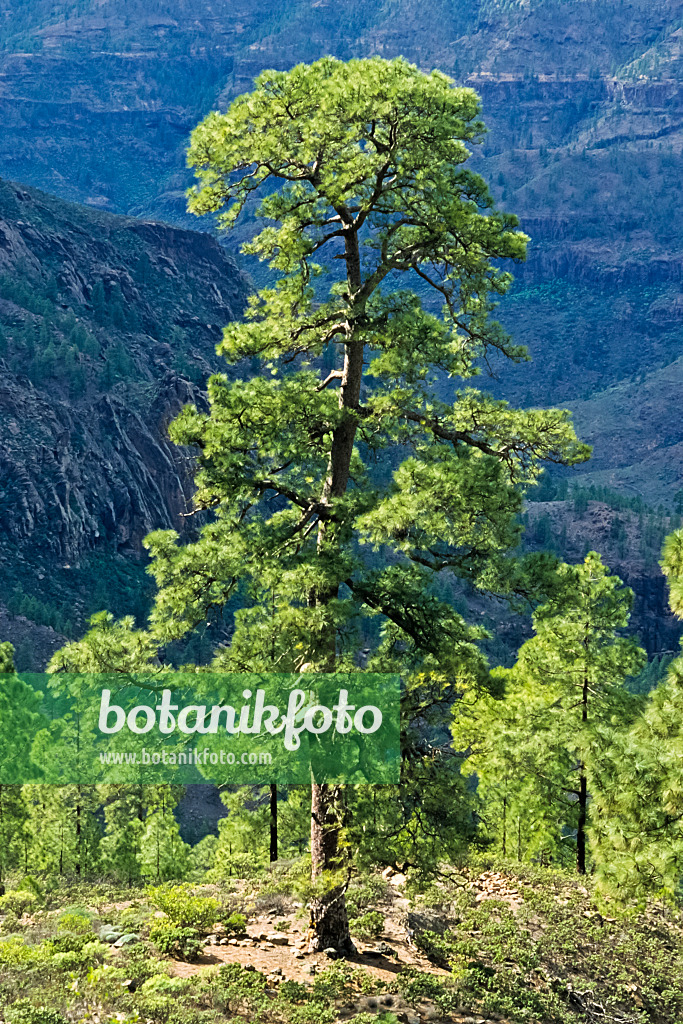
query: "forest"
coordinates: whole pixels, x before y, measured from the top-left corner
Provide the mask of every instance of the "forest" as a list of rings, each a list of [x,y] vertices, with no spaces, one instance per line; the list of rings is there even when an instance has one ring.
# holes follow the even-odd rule
[[[174,782],[49,785],[22,781],[28,763],[47,775],[51,760],[67,759],[81,723],[48,718],[10,642],[0,644],[0,1010],[8,1024],[264,1022],[418,1024],[423,1021],[675,1022],[683,1019],[683,952],[679,918],[683,866],[682,655],[651,656],[629,625],[635,595],[598,552],[583,548],[571,559],[545,502],[570,503],[576,516],[607,506],[613,547],[624,558],[637,523],[643,559],[661,558],[672,616],[683,619],[683,503],[678,490],[667,507],[576,484],[571,472],[592,457],[566,409],[501,399],[486,374],[523,373],[528,351],[495,317],[530,240],[469,159],[486,134],[480,97],[439,71],[425,72],[404,58],[324,58],[283,71],[262,71],[251,89],[195,126],[187,154],[197,182],[188,192],[188,211],[239,235],[244,256],[267,265],[258,287],[245,291],[244,316],[224,317],[215,364],[202,362],[193,380],[184,375],[204,337],[195,323],[170,338],[186,386],[168,428],[171,441],[192,459],[192,523],[181,531],[159,523],[143,537],[150,586],[110,580],[75,613],[37,600],[14,581],[8,609],[55,628],[65,639],[51,654],[43,685],[57,695],[78,678],[134,679],[158,692],[179,668],[189,676],[314,678],[350,674],[400,677],[400,782],[369,786],[312,775],[310,784],[285,784],[267,774],[254,785],[221,784],[218,823],[189,834],[180,811],[189,794]],[[0,279],[2,301],[31,315],[8,320],[0,335],[0,355],[35,389],[56,387],[73,403],[130,392],[144,406],[149,369],[125,337],[141,335],[141,315],[118,282],[100,277],[88,294],[88,318],[73,315],[63,277],[51,273],[40,291],[8,274]],[[135,251],[135,294],[144,292],[156,270]]]

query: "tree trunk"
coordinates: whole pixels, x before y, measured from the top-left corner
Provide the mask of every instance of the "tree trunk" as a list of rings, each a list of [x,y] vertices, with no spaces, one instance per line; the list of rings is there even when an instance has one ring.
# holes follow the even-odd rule
[[[362,380],[364,347],[362,339],[356,337],[356,319],[363,311],[355,305],[362,283],[358,231],[349,230],[345,236],[345,255],[348,289],[351,305],[344,349],[344,360],[339,393],[339,408],[344,413],[333,434],[327,476],[322,495],[322,504],[344,496],[348,487],[353,450],[358,424],[357,411],[359,406]],[[311,809],[311,870],[313,881],[325,871],[339,867],[338,850],[339,823],[332,788],[313,781]],[[349,931],[345,900],[346,886],[338,886],[311,903],[311,919],[312,936],[309,948],[313,951],[332,947],[341,951],[354,951]],[[336,635],[331,627],[329,635],[321,640],[319,667],[323,672],[334,672],[336,664]],[[338,584],[325,593],[311,594],[311,604],[323,607],[338,596]],[[328,533],[326,520],[320,519],[318,531],[318,551],[323,552]]]
[[[586,873],[586,833],[587,811],[587,780],[585,768],[583,761],[580,766],[579,809],[579,816],[577,830],[577,872],[582,875]],[[584,676],[582,691],[582,724],[585,728],[588,717],[589,682],[587,672]],[[587,638],[585,643],[587,647]]]
[[[506,819],[507,817],[507,795],[503,799],[503,818],[502,841],[502,851],[504,859],[507,853],[507,846],[506,842],[507,838],[507,831],[506,827],[507,823]]]
[[[278,818],[277,795],[277,784],[270,784],[270,863],[278,861]]]
[[[309,952],[314,952],[332,948],[343,953],[356,953],[350,934],[345,899],[346,885],[338,886],[326,893],[322,897],[313,899],[310,905],[310,924],[312,935],[309,945]]]
[[[580,874],[586,874],[586,834],[587,800],[587,779],[582,765],[580,779],[579,802],[579,815],[577,831],[577,872]]]
[[[76,863],[75,868],[77,876],[81,876],[82,839],[82,825],[81,814],[80,791],[80,787],[79,785],[76,809]]]

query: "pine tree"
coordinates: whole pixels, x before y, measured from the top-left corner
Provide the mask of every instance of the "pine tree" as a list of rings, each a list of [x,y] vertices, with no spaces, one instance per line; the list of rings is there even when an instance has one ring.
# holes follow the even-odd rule
[[[497,702],[491,695],[475,706],[468,725],[459,717],[454,735],[458,746],[472,745],[471,766],[479,777],[484,806],[493,802],[504,851],[508,853],[510,825],[516,820],[524,830],[526,853],[538,855],[543,852],[557,858],[569,830],[576,835],[576,871],[586,873],[590,794],[592,789],[591,767],[604,744],[603,728],[634,719],[641,702],[624,688],[626,678],[637,674],[645,663],[645,654],[633,639],[617,635],[627,624],[633,595],[602,563],[599,555],[591,551],[581,565],[561,567],[558,573],[559,590],[532,616],[535,635],[521,647],[515,667],[499,670],[493,675],[505,685],[505,697]]]
[[[594,770],[600,782],[594,794],[597,812],[594,839],[598,875],[604,886],[621,895],[641,896],[654,893],[678,896],[683,869],[683,776],[681,769],[683,746],[683,656],[679,655],[669,665],[666,676],[647,696],[641,714],[628,728],[606,730],[600,757],[594,757]],[[679,529],[666,539],[661,564],[669,583],[671,608],[678,617],[683,617],[683,530]]]
[[[269,263],[280,279],[252,297],[245,322],[229,324],[219,350],[243,376],[216,375],[209,383],[209,413],[187,408],[173,426],[173,439],[201,452],[196,504],[215,513],[196,540],[184,546],[168,531],[148,537],[158,589],[151,632],[161,644],[185,635],[238,595],[250,611],[239,618],[233,642],[257,667],[265,634],[275,626],[277,654],[297,670],[326,672],[354,667],[358,633],[375,618],[382,638],[373,655],[373,669],[406,666],[406,721],[427,705],[443,713],[465,682],[485,681],[486,665],[476,646],[483,631],[468,625],[434,586],[438,574],[460,576],[474,587],[503,594],[536,593],[548,561],[508,557],[518,544],[521,497],[546,460],[569,465],[587,457],[588,449],[576,441],[567,413],[555,410],[515,410],[470,385],[482,361],[525,358],[490,314],[511,280],[498,261],[524,259],[526,241],[514,217],[496,210],[483,180],[463,166],[483,133],[477,96],[437,72],[424,74],[402,59],[340,62],[327,57],[313,65],[259,75],[253,93],[237,98],[226,114],[211,113],[193,134],[189,157],[200,179],[189,205],[196,214],[218,212],[222,227],[231,227],[254,192],[262,194],[257,213],[266,226],[244,249]],[[313,878],[330,877],[329,891],[315,906],[316,944],[343,946],[349,941],[342,887],[334,887],[345,798],[338,788],[312,782],[311,851]],[[411,741],[406,757],[431,757]],[[265,376],[245,376],[257,359]]]
[[[22,786],[15,784],[0,784],[0,889],[4,890],[4,880],[8,872],[21,866],[27,842],[27,834],[28,812],[22,794]]]
[[[103,785],[98,787],[98,795],[102,802],[104,811],[104,833],[100,846],[102,870],[107,874],[130,883],[142,876],[142,840],[145,829],[145,814],[148,796],[143,786],[123,785]]]
[[[189,846],[181,838],[178,824],[173,813],[182,793],[182,788],[168,785],[158,785],[149,788],[147,799],[147,810],[141,842],[140,861],[143,875],[162,881],[185,878],[188,868]]]
[[[99,865],[99,849],[101,830],[96,816],[99,804],[95,787],[76,785],[60,786],[31,784],[23,787],[28,813],[27,830],[30,837],[30,866],[32,870],[80,878],[87,878],[95,873]]]
[[[221,799],[229,814],[218,822],[219,835],[214,854],[213,874],[219,879],[242,873],[250,874],[260,867],[265,867],[268,862],[270,814],[269,787],[254,787],[244,786],[229,792],[221,792]]]

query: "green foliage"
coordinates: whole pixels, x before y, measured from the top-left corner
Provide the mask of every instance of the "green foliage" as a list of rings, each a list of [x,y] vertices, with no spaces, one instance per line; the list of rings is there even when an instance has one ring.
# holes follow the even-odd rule
[[[99,847],[101,832],[97,811],[99,804],[95,788],[76,784],[63,787],[32,785],[22,787],[28,813],[26,828],[30,841],[33,867],[51,874],[93,876],[99,865]],[[61,756],[53,736],[45,731],[36,739],[44,738],[52,756]]]
[[[66,912],[60,916],[58,923],[58,932],[64,932],[80,936],[86,935],[92,937],[92,923],[90,917],[82,912],[73,911],[71,912]]]
[[[238,964],[224,964],[219,969],[212,993],[214,1006],[221,1011],[242,1015],[251,1020],[259,1021],[265,1019],[262,1015],[269,1006],[269,999],[266,993],[266,978],[256,971],[248,971]]]
[[[221,800],[229,813],[218,822],[219,836],[213,850],[211,876],[217,880],[232,876],[256,872],[265,866],[268,860],[269,826],[270,816],[268,800],[268,787],[241,787],[231,792],[221,792]]]
[[[160,919],[152,924],[149,935],[150,940],[162,954],[169,955],[187,960],[195,960],[201,949],[202,944],[199,932],[194,928],[175,925],[169,919]]]
[[[424,1000],[432,1000],[443,1013],[447,1013],[452,1010],[457,1009],[457,994],[451,979],[444,979],[414,968],[404,968],[397,979],[398,990],[405,1000],[413,1005],[417,1005]],[[430,943],[424,937],[427,933],[422,933],[420,944],[423,948]]]
[[[175,819],[173,812],[180,795],[179,788],[161,784],[150,790],[147,802],[147,811],[140,841],[140,864],[142,872],[159,880],[181,879],[187,874],[188,866],[189,846],[181,839],[179,826]],[[181,899],[182,890],[178,887],[178,899]]]
[[[234,912],[223,918],[222,923],[226,934],[242,935],[246,934],[247,919],[242,913]]]
[[[359,917],[349,919],[349,926],[352,934],[357,935],[363,939],[368,939],[377,938],[381,936],[384,930],[385,924],[385,919],[384,915],[378,911],[369,911]]]
[[[518,858],[540,858],[568,864],[575,850],[579,871],[586,870],[586,839],[589,817],[588,794],[597,783],[598,770],[593,768],[609,743],[604,730],[628,726],[638,712],[639,702],[626,691],[624,681],[640,671],[646,658],[634,640],[617,635],[627,624],[633,594],[603,566],[598,554],[590,553],[581,565],[560,567],[558,593],[533,614],[535,635],[522,646],[514,669],[496,669],[493,676],[504,685],[504,697],[485,696],[471,708],[455,706],[454,735],[457,747],[470,750],[469,765],[478,778],[482,821],[505,855],[516,853]]]
[[[147,893],[152,904],[165,913],[174,925],[184,928],[192,928],[199,932],[205,931],[215,923],[220,904],[215,898],[198,896],[194,895],[188,886],[177,885],[170,887],[160,887],[150,888]]]
[[[14,671],[14,649],[12,644],[8,642],[0,643],[0,674],[13,673]]]
[[[652,892],[678,898],[683,867],[683,830],[680,824],[683,812],[683,801],[680,781],[681,729],[683,702],[683,663],[680,655],[666,666],[666,676],[648,693],[637,718],[625,729],[606,729],[603,749],[594,754],[594,769],[599,783],[594,794],[595,806],[594,840],[598,873],[603,885],[621,896],[643,897]],[[677,530],[668,538],[663,551],[662,567],[669,582],[671,608],[678,617],[682,615],[681,558],[683,531]]]
[[[5,1011],[7,1024],[68,1024],[66,1018],[56,1010],[41,1006],[36,1006],[27,999],[17,1001]]]
[[[6,605],[13,615],[22,615],[40,625],[50,626],[58,633],[68,636],[73,635],[75,628],[74,620],[67,610],[41,600],[30,594],[25,593],[21,586],[17,585],[9,597]]]
[[[39,904],[38,899],[34,893],[29,891],[15,890],[6,893],[0,897],[0,913],[4,914],[9,913],[14,914],[19,917],[28,912],[35,910]]]
[[[364,911],[372,908],[387,897],[387,883],[380,877],[370,874],[349,888],[346,897],[347,909],[351,915],[358,916]]]

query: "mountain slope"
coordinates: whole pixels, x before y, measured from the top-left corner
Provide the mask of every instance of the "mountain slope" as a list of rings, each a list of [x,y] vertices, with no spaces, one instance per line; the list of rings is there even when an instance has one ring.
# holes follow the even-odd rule
[[[342,57],[403,54],[424,68],[439,67],[480,91],[490,134],[473,159],[504,206],[520,214],[531,241],[529,261],[500,313],[519,341],[528,343],[534,362],[506,378],[506,393],[516,401],[575,404],[578,427],[591,438],[598,435],[600,396],[615,385],[630,387],[639,406],[638,380],[673,363],[680,353],[683,300],[683,225],[677,214],[683,127],[683,81],[680,55],[683,0],[424,0],[382,0],[368,5],[356,0],[297,0],[283,7],[260,0],[126,0],[70,0],[57,8],[43,0],[6,0],[0,16],[0,112],[5,128],[0,144],[0,172],[98,208],[189,223],[183,194],[192,177],[184,165],[184,150],[191,127],[212,107],[225,107],[266,66],[282,68],[329,53]],[[683,483],[683,462],[661,453],[666,472],[652,480],[649,459],[626,456],[626,435],[618,432],[598,442],[592,473],[609,469],[614,486],[633,488],[645,498],[668,503]],[[643,445],[671,448],[671,438],[644,429]],[[668,422],[675,410],[662,398]]]
[[[128,567],[115,561],[121,555],[140,557],[142,536],[158,526],[185,531],[193,477],[187,453],[169,443],[165,427],[185,402],[201,401],[201,385],[216,362],[214,350],[222,325],[241,314],[247,286],[229,256],[209,235],[89,210],[20,186],[0,181],[0,570],[3,582],[0,603],[43,620],[44,625],[79,627],[92,605],[92,580],[103,579],[126,591]],[[109,595],[99,592],[100,608]],[[42,610],[30,604],[39,596]],[[49,608],[62,610],[50,619]],[[84,567],[92,566],[91,580]]]

